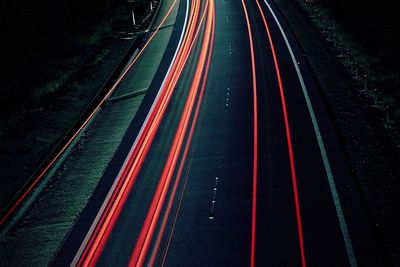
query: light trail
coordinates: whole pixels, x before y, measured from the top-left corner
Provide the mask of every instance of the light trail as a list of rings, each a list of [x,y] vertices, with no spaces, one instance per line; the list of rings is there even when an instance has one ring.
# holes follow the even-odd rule
[[[256,0],[256,3],[261,15],[268,38],[270,45],[274,63],[278,82],[284,120],[289,157],[292,180],[292,183],[296,213],[296,217],[298,232],[301,261],[302,267],[306,267],[306,260],[305,256],[303,235],[301,217],[300,207],[300,203],[298,193],[297,179],[294,160],[290,129],[287,110],[285,96],[278,62],[272,38],[269,27],[264,14],[258,0]]]
[[[347,253],[350,265],[350,266],[354,267],[358,266],[357,260],[354,251],[352,243],[348,229],[341,202],[337,190],[336,185],[327,153],[324,143],[323,139],[309,95],[301,72],[291,46],[285,33],[275,13],[269,4],[264,0],[264,3],[271,13],[282,35],[289,52],[292,62],[297,74],[307,106],[318,144],[325,169],[330,189],[334,203],[336,211]]]
[[[252,212],[251,235],[251,245],[250,266],[253,267],[255,266],[256,236],[256,223],[257,201],[257,187],[258,165],[258,120],[257,91],[257,87],[256,68],[254,51],[252,31],[246,6],[244,0],[242,0],[242,4],[246,20],[247,27],[250,46],[251,61],[252,67],[253,106],[253,142],[253,166],[252,189]]]
[[[162,239],[166,224],[168,220],[170,212],[176,192],[182,173],[185,162],[189,149],[194,132],[198,117],[199,112],[201,105],[206,83],[208,75],[209,69],[212,53],[212,48],[214,37],[215,23],[214,12],[214,8],[212,11],[212,30],[207,61],[201,89],[198,99],[195,112],[188,137],[185,146],[184,151],[179,167],[175,181],[172,191],[171,196],[168,203],[165,214],[162,221],[159,233],[150,257],[150,261],[149,265],[152,266],[154,265],[155,258],[159,248],[161,240]],[[178,213],[179,209],[175,212]],[[171,232],[172,234],[173,230],[172,228]]]
[[[186,158],[188,153],[191,142],[194,132],[199,112],[201,105],[209,70],[212,54],[212,50],[214,42],[215,26],[215,12],[214,1],[212,0],[212,28],[211,39],[209,48],[209,52],[204,76],[202,86],[193,121],[185,147],[183,158]],[[166,212],[167,215],[165,215],[161,226],[160,232],[157,238],[155,247],[150,258],[150,267],[154,263],[156,254],[158,251],[162,236],[167,222],[174,198],[172,197],[175,195],[180,178],[182,174],[183,168],[185,162],[182,160],[178,170],[177,176],[172,193],[172,196],[169,201]],[[163,257],[162,261],[161,266],[164,266],[169,247],[170,241],[171,241],[181,204],[184,191],[186,186],[187,175],[180,195],[179,202],[174,218],[172,228],[169,235],[166,248]],[[190,167],[191,160],[189,163],[189,169]]]
[[[174,1],[171,6],[163,18],[160,23],[140,51],[132,61],[125,69],[124,71],[102,99],[95,109],[91,112],[87,118],[66,143],[54,157],[50,162],[44,169],[33,181],[28,187],[9,209],[5,212],[3,216],[0,220],[0,227],[7,221],[14,212],[21,204],[30,194],[37,185],[43,178],[61,156],[66,150],[73,141],[78,137],[81,132],[88,124],[95,115],[100,109],[100,108],[114,92],[117,87],[140,57],[162,27],[172,11],[175,5],[177,0]]]
[[[163,208],[164,204],[173,176],[181,151],[183,143],[188,127],[198,92],[210,44],[210,40],[212,23],[212,14],[209,14],[207,21],[202,47],[194,77],[180,122],[164,168],[164,169],[151,205],[142,228],[139,238],[132,255],[129,266],[141,266],[144,264],[151,241],[158,222],[159,217]],[[181,166],[176,180],[178,180],[182,170],[181,170],[186,158],[188,145],[186,147],[186,151],[181,159]],[[200,29],[203,19],[208,7],[212,8],[213,3],[208,4],[207,2],[202,20],[200,21],[198,29]],[[176,190],[176,186],[170,197],[170,200],[174,198]],[[154,263],[155,256],[155,252],[152,255],[150,261]],[[196,111],[192,127],[193,127],[198,114]],[[189,134],[188,143],[191,141],[192,134]],[[167,218],[169,214],[169,210],[164,216]],[[198,101],[198,108],[201,103],[200,98]],[[158,245],[156,245],[154,251],[158,250]],[[201,89],[204,90],[204,85]],[[202,80],[205,81],[206,77]]]
[[[94,265],[98,260],[112,230],[118,218],[124,204],[140,170],[158,128],[160,124],[176,84],[185,65],[193,45],[195,36],[193,36],[196,20],[197,22],[199,7],[195,3],[191,11],[188,29],[185,33],[182,44],[179,49],[178,55],[162,89],[161,95],[154,108],[153,112],[151,113],[147,124],[146,124],[126,167],[123,171],[121,180],[115,189],[99,222],[93,234],[91,235],[90,240],[78,262],[78,266]]]
[[[171,76],[176,70],[178,58],[182,57],[182,43],[187,41],[187,31],[183,30],[185,36],[179,46],[177,56],[175,57],[164,83],[156,102],[153,106],[144,126],[141,130],[139,137],[135,142],[134,147],[126,164],[125,165],[117,185],[113,189],[113,193],[106,203],[106,207],[102,213],[100,221],[96,224],[95,229],[91,235],[87,244],[82,244],[84,252],[80,255],[78,253],[74,260],[75,264],[80,265],[87,265],[90,261],[96,251],[101,251],[104,246],[107,239],[104,237],[109,235],[112,228],[116,221],[117,216],[122,208],[127,196],[125,192],[131,190],[138,172],[137,166],[144,162],[141,156],[142,156],[149,141],[154,135],[155,121],[155,117],[159,117],[160,107],[166,104],[165,98],[167,98],[172,94],[168,93]],[[99,256],[100,252],[97,252],[97,257]],[[81,261],[86,258],[85,262]]]

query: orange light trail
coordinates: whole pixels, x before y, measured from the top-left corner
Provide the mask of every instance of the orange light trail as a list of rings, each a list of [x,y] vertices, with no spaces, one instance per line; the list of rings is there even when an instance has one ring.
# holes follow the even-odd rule
[[[122,177],[113,193],[101,218],[94,232],[91,236],[88,244],[78,262],[78,266],[92,266],[97,262],[112,230],[118,218],[124,204],[140,170],[166,109],[173,92],[176,84],[185,65],[191,50],[197,34],[194,34],[195,24],[198,19],[199,7],[195,2],[191,10],[189,24],[183,40],[183,44],[180,48],[178,53],[177,60],[175,61],[164,86],[161,90],[161,95],[157,102],[143,131],[125,169],[123,170]]]
[[[164,169],[151,205],[144,224],[132,255],[129,266],[141,266],[144,264],[151,241],[154,232],[168,192],[169,186],[172,180],[173,176],[187,130],[195,102],[205,65],[210,44],[210,40],[212,28],[212,14],[209,14],[207,21],[202,47],[194,77],[179,125],[165,165]],[[194,119],[192,123],[192,129],[187,142],[190,143],[191,138],[193,131],[194,124],[198,114],[198,109],[201,102],[201,98],[199,98]],[[180,177],[187,153],[188,146],[186,146],[184,154],[181,160],[181,164],[178,173],[177,181]],[[154,249],[149,264],[154,263],[155,255],[160,241],[156,241],[155,251]],[[213,8],[213,4],[206,3],[205,12],[208,8]],[[170,200],[174,198],[176,186],[171,195]],[[168,207],[163,221],[168,217],[169,211]],[[162,226],[160,233],[164,230]],[[204,90],[204,86],[202,86],[202,91]],[[204,83],[206,76],[203,80]]]
[[[214,42],[215,26],[215,15],[214,4],[213,0],[212,1],[212,30],[208,57],[204,76],[202,86],[197,104],[195,113],[187,142],[186,143],[183,158],[184,160],[187,156],[193,135],[197,120],[204,92],[209,70],[212,54],[212,47]],[[161,240],[172,205],[179,181],[182,174],[183,168],[185,162],[186,161],[182,160],[179,167],[171,198],[170,199],[167,207],[166,214],[164,217],[160,231],[158,235],[155,247],[150,258],[150,267],[154,263],[156,254],[158,250]],[[172,228],[170,234],[168,238],[167,246],[164,253],[161,266],[164,266],[167,254],[174,229],[177,218],[180,208],[182,200],[183,193],[186,185],[186,180],[185,180],[179,201]]]
[[[245,5],[244,0],[242,0],[242,4],[246,20],[248,31],[249,40],[250,46],[251,59],[252,69],[252,76],[253,98],[253,119],[254,123],[253,136],[253,167],[252,200],[252,213],[251,236],[251,245],[250,266],[253,267],[255,266],[256,237],[256,222],[257,200],[257,187],[258,165],[258,117],[257,94],[257,89],[256,68],[254,52],[253,40],[248,13]]]
[[[166,211],[166,215],[164,215],[160,230],[157,237],[156,244],[152,252],[150,259],[150,267],[154,264],[156,254],[158,250],[164,230],[166,225],[173,202],[176,191],[182,174],[184,163],[188,153],[192,138],[195,128],[204,92],[205,86],[207,80],[210,62],[211,57],[212,53],[212,47],[214,35],[214,17],[213,22],[211,39],[210,43],[208,56],[205,73],[202,81],[202,85],[198,101],[197,102],[196,109],[191,126],[188,138],[186,142],[184,152],[179,167],[177,174],[177,177],[174,184],[170,199],[169,200]]]
[[[161,95],[156,104],[145,127],[131,156],[125,169],[124,169],[120,180],[107,204],[106,208],[102,215],[100,220],[95,229],[78,262],[77,266],[91,266],[95,264],[100,256],[103,249],[113,228],[131,189],[132,188],[151,143],[155,135],[155,129],[157,129],[173,91],[173,87],[171,83],[172,77],[177,76],[177,61],[175,61],[172,70],[169,75],[166,84],[161,90]],[[177,58],[182,58],[182,48],[184,45],[180,48]],[[187,35],[184,39],[187,44]]]
[[[47,173],[53,166],[57,160],[59,160],[61,156],[66,150],[69,146],[78,136],[98,111],[100,108],[114,92],[119,84],[125,77],[129,71],[132,67],[137,61],[162,27],[172,11],[177,1],[178,0],[174,0],[171,6],[165,15],[160,23],[137,55],[129,65],[125,69],[121,76],[117,80],[109,90],[107,94],[104,96],[100,102],[87,118],[72,136],[54,157],[50,162],[43,170],[33,181],[17,200],[13,203],[0,220],[0,227],[7,221],[14,212],[20,205],[29,195],[37,185]]]

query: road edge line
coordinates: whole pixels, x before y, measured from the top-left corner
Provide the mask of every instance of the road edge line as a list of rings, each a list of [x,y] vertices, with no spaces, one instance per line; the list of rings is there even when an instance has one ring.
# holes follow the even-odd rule
[[[274,18],[283,37],[286,45],[288,49],[294,66],[301,86],[303,94],[305,98],[307,106],[311,119],[318,144],[320,150],[328,180],[329,185],[336,211],[345,245],[348,258],[349,262],[352,267],[358,266],[348,229],[347,225],[340,200],[337,190],[330,164],[323,140],[315,114],[304,80],[290,44],[286,35],[275,13],[270,6],[270,4],[265,0],[264,2]]]

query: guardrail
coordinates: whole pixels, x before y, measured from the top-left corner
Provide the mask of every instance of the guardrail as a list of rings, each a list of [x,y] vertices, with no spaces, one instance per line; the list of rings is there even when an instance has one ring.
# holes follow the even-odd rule
[[[132,41],[132,45],[127,50],[120,61],[108,76],[100,87],[101,88],[84,111],[82,111],[78,118],[64,135],[60,139],[58,143],[53,148],[27,181],[21,188],[14,197],[5,207],[0,213],[0,229],[4,231],[4,226],[8,223],[10,219],[31,194],[37,186],[43,182],[43,179],[54,166],[62,157],[69,148],[74,145],[73,142],[80,135],[95,116],[99,109],[105,102],[105,98],[110,92],[119,79],[121,74],[129,63],[132,57],[131,56],[137,48],[137,36],[135,36]],[[159,14],[159,9],[158,6],[147,29],[150,30]],[[149,6],[150,12],[154,10],[154,4],[153,6]]]

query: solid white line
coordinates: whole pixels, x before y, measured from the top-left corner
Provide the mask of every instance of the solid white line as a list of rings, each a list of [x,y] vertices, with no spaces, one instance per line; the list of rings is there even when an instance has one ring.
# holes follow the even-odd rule
[[[303,77],[299,68],[297,62],[290,44],[284,31],[281,25],[274,12],[266,0],[263,0],[270,11],[276,22],[285,41],[286,45],[288,49],[299,79],[306,102],[316,136],[327,176],[335,207],[341,230],[350,264],[353,267],[357,266],[357,263],[348,229],[335,183],[328,157],[322,137],[317,121],[305,83]]]
[[[175,52],[172,60],[163,81],[151,107],[141,128],[122,166],[114,182],[103,203],[92,224],[86,236],[72,262],[70,266],[76,266],[94,231],[110,199],[112,194],[114,191],[116,186],[121,178],[122,173],[125,168],[127,164],[129,159],[133,153],[133,151],[136,146],[138,142],[139,138],[144,130],[144,127],[149,119],[151,113],[154,108],[155,104],[160,96],[161,90],[163,87],[170,72],[171,72],[172,66],[176,58],[182,42],[185,30],[186,30],[188,16],[189,10],[189,0],[187,0],[186,13],[181,35]]]

